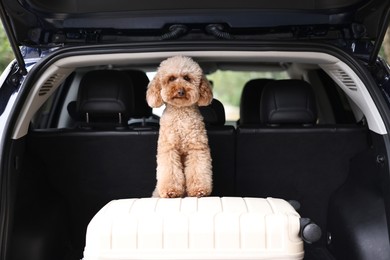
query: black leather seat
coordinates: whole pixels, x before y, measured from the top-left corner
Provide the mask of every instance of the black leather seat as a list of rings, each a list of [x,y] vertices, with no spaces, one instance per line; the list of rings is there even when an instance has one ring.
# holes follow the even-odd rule
[[[223,127],[225,126],[226,119],[224,107],[222,103],[218,100],[217,99],[213,99],[209,106],[203,106],[199,107],[199,109],[203,117],[206,127],[214,126],[218,126]]]
[[[242,91],[240,102],[240,114],[239,125],[243,125],[258,124],[260,123],[259,109],[258,109],[261,96],[263,90],[266,84],[273,80],[271,79],[252,79],[245,84]]]
[[[222,103],[216,99],[213,99],[212,103],[208,106],[202,107],[199,108],[204,120],[206,126],[212,159],[213,171],[213,189],[212,196],[234,196],[235,156],[235,130],[233,126],[225,125],[226,120],[224,107]]]
[[[131,103],[134,98],[132,81],[126,73],[114,70],[98,70],[88,72],[83,76],[79,86],[77,100],[69,103],[68,107],[68,111],[71,117],[76,121],[78,126],[89,128],[105,128],[122,127],[127,126],[127,122],[129,118],[135,111]]]
[[[314,93],[309,83],[301,80],[282,80],[278,81],[274,81],[267,84],[264,89],[261,97],[260,106],[260,120],[264,125],[275,126],[296,125],[295,126],[303,125],[311,126],[315,124],[317,119],[317,111]]]
[[[36,160],[42,162],[51,185],[64,199],[70,213],[72,247],[81,253],[84,247],[85,233],[87,225],[96,212],[107,203],[114,199],[138,197],[151,197],[156,183],[156,161],[158,130],[154,129],[134,129],[127,126],[129,118],[137,113],[136,107],[132,103],[134,96],[132,80],[128,73],[112,70],[100,70],[86,73],[80,83],[77,101],[72,102],[68,107],[69,112],[77,122],[79,127],[68,129],[44,129],[31,131],[28,136],[28,147],[35,147],[31,152]]]
[[[131,101],[131,105],[133,109],[133,113],[130,115],[130,119],[128,122],[129,126],[135,129],[139,129],[146,128],[144,129],[153,128],[159,128],[159,118],[153,114],[152,108],[147,104],[146,99],[146,93],[149,82],[149,80],[145,72],[137,70],[128,70],[130,71],[125,71],[131,79],[133,84],[133,100]]]
[[[145,72],[137,70],[130,70],[124,72],[127,73],[131,80],[133,84],[133,98],[132,102],[133,102],[132,106],[134,107],[134,111],[132,115],[131,114],[132,118],[136,118],[149,117],[152,115],[152,108],[148,106],[148,105],[146,101],[146,93],[147,87],[149,83],[149,80]]]
[[[281,80],[270,82],[265,86],[258,107],[261,124],[240,126],[237,131],[236,174],[237,196],[277,197],[289,200],[298,200],[301,204],[300,214],[310,218],[325,230],[328,203],[330,194],[346,180],[349,166],[349,161],[353,156],[367,147],[367,134],[366,129],[353,125],[348,126],[330,125],[316,125],[317,113],[315,98],[311,84],[300,80]]]

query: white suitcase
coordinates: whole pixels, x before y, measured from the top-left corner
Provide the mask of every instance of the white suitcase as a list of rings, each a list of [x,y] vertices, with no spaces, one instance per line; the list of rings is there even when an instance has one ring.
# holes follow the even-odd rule
[[[205,197],[203,198],[182,198],[173,199],[151,198],[115,200],[109,203],[99,211],[91,221],[87,229],[86,242],[84,253],[84,260],[165,259],[237,259],[303,259],[304,253],[302,240],[299,235],[300,231],[300,216],[286,200],[271,198],[264,199],[258,198],[220,197]]]

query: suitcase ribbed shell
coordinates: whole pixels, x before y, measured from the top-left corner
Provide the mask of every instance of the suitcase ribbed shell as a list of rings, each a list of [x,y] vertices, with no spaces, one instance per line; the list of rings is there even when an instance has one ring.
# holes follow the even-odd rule
[[[88,226],[84,256],[84,260],[149,259],[273,259],[302,259],[304,254],[302,240],[299,236],[300,226],[299,222],[300,216],[286,200],[271,198],[205,197],[203,198],[185,198],[169,199],[155,198],[127,199],[111,201],[97,213]]]

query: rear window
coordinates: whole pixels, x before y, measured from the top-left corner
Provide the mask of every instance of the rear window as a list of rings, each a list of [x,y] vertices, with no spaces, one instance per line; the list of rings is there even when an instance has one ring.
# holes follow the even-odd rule
[[[212,83],[213,87],[213,91],[214,97],[223,103],[225,109],[226,117],[226,121],[231,122],[236,122],[239,118],[239,110],[241,94],[244,86],[247,82],[253,79],[263,78],[276,79],[288,79],[289,77],[286,71],[268,72],[240,71],[226,71],[218,70],[211,74],[207,75],[207,77]]]
[[[276,79],[289,79],[288,73],[285,71],[259,72],[255,71],[238,71],[222,70],[218,70],[210,74],[207,75],[208,80],[212,83],[213,88],[213,92],[214,98],[218,99],[224,105],[226,116],[226,121],[234,124],[239,118],[239,110],[241,94],[245,83],[253,79],[263,78]],[[164,107],[153,109],[153,113],[159,116],[163,113]],[[151,81],[156,73],[148,73],[149,78]]]

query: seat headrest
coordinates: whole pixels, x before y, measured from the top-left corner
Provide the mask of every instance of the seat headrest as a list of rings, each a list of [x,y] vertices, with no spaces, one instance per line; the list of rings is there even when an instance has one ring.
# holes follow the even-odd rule
[[[224,125],[226,120],[225,116],[225,112],[223,104],[218,100],[217,99],[213,99],[210,105],[206,106],[203,106],[199,107],[199,109],[204,119],[204,121],[206,125],[217,126],[222,126]]]
[[[245,84],[242,91],[240,102],[240,119],[239,121],[240,125],[247,124],[260,124],[260,116],[258,106],[260,102],[261,94],[263,89],[265,85],[273,79],[252,79]]]
[[[314,93],[310,84],[302,80],[279,80],[270,82],[266,85],[261,96],[260,109],[260,120],[264,123],[270,125],[293,124],[310,125],[315,123],[317,119],[317,112]]]
[[[149,80],[146,74],[142,71],[134,70],[126,71],[126,72],[129,76],[133,84],[133,100],[132,104],[133,108],[133,112],[131,115],[132,118],[143,118],[150,117],[152,114],[152,108],[147,104],[146,99],[146,95],[147,87],[149,83]]]
[[[83,121],[87,123],[100,122],[123,124],[127,123],[129,117],[132,112],[130,106],[130,99],[131,101],[133,96],[132,87],[132,82],[129,76],[123,72],[112,70],[99,70],[87,72],[80,81],[77,99],[77,101],[69,103],[68,110],[71,116],[78,121]]]

